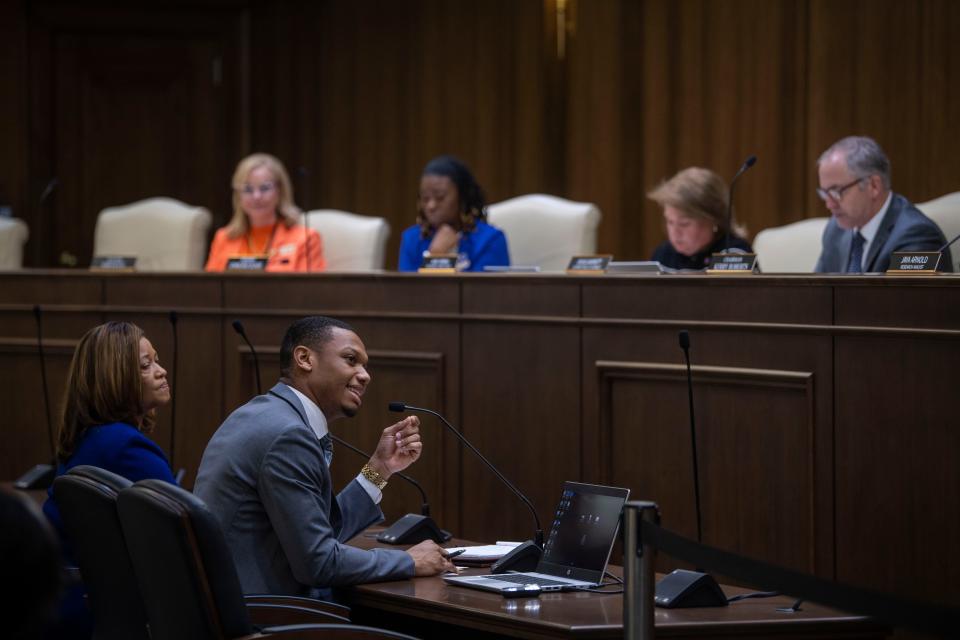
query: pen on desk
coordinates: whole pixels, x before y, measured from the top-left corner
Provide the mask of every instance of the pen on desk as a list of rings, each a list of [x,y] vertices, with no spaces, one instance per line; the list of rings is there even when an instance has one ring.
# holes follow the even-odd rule
[[[466,548],[461,548],[461,549],[445,554],[445,558],[447,559],[451,559],[456,557],[466,552]]]

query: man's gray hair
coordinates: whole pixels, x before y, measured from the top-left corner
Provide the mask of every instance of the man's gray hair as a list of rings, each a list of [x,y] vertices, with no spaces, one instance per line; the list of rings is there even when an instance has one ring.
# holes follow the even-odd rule
[[[836,152],[842,153],[845,157],[848,169],[856,176],[863,178],[874,174],[880,177],[886,189],[891,189],[891,172],[890,161],[881,147],[874,139],[864,136],[848,136],[835,143],[822,153],[817,162],[818,167],[831,155]]]

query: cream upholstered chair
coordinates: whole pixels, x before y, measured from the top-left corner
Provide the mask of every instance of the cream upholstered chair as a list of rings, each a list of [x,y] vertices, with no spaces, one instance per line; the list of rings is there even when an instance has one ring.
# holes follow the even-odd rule
[[[812,272],[822,251],[822,234],[830,217],[817,217],[803,220],[783,226],[765,229],[755,236],[752,246],[758,257],[758,262],[762,271],[767,273]]]
[[[940,227],[948,242],[960,234],[960,190],[921,204],[916,204],[917,208],[934,221]],[[951,247],[953,263],[953,272],[960,272],[960,248],[956,244]]]
[[[23,248],[29,236],[28,228],[25,222],[16,218],[0,218],[0,269],[7,270],[21,269],[23,260]]]
[[[100,212],[95,229],[94,256],[133,256],[137,258],[136,269],[147,271],[201,270],[205,262],[207,250],[207,234],[212,221],[211,213],[203,207],[193,207],[174,199],[159,197],[142,200],[128,205],[108,208]]]
[[[322,248],[327,271],[361,271],[380,270],[384,268],[386,243],[390,233],[390,226],[386,219],[380,217],[366,216],[333,209],[320,209],[307,212],[307,224],[321,234]]]
[[[565,270],[572,255],[596,253],[597,227],[601,218],[600,210],[593,204],[572,201],[546,194],[531,194],[517,197],[489,205],[487,212],[488,222],[504,231],[507,237],[508,248],[512,266],[537,266],[546,271]]]

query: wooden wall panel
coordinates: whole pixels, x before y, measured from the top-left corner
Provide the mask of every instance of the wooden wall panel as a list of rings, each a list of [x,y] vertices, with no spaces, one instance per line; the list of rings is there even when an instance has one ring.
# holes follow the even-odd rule
[[[0,4],[0,85],[8,89],[4,91],[4,99],[0,101],[0,135],[5,152],[0,155],[0,206],[10,206],[13,217],[24,218],[26,200],[32,196],[32,188],[29,184],[26,159],[28,151],[28,137],[27,116],[28,112],[27,77],[24,62],[26,58],[27,44],[27,21],[24,3],[5,2]]]
[[[815,571],[816,515],[811,497],[814,493],[814,404],[812,373],[696,366],[693,370],[699,475],[703,520],[703,542],[807,572]],[[696,540],[697,533],[686,375],[685,366],[653,363],[603,361],[595,363],[600,389],[600,448],[605,483],[629,487],[636,499],[654,499],[660,505],[664,526]],[[677,564],[674,560],[660,561],[662,570]],[[746,420],[742,407],[749,407],[750,418]]]
[[[960,593],[955,587],[960,564],[960,552],[956,544],[960,531],[960,466],[944,457],[944,452],[960,452],[960,435],[955,422],[955,364],[960,358],[960,337],[924,339],[917,336],[853,336],[838,338],[835,356],[837,382],[855,380],[843,394],[838,394],[836,443],[837,459],[837,580],[852,584],[864,585],[925,601],[960,605]],[[890,550],[878,559],[875,549]],[[889,391],[878,392],[885,385]]]
[[[580,404],[577,378],[579,334],[577,328],[542,325],[509,326],[478,322],[463,326],[461,387],[463,396],[463,421],[460,425],[466,437],[528,497],[538,511],[541,527],[548,530],[563,480],[596,481],[596,477],[584,475],[581,460]],[[462,531],[479,540],[526,540],[533,536],[534,524],[528,510],[470,451],[463,450],[461,474],[466,481],[462,489]],[[551,375],[564,370],[565,375]]]

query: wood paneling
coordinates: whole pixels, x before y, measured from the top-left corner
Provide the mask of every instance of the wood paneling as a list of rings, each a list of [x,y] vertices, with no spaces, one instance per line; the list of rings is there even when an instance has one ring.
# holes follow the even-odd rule
[[[832,518],[831,512],[814,513],[814,404],[813,373],[697,366],[692,369],[704,543],[814,573],[817,517]],[[596,375],[600,378],[599,447],[605,483],[633,488],[636,500],[656,496],[666,527],[695,539],[697,535],[695,510],[690,509],[694,487],[685,366],[650,363],[603,361],[596,363]],[[677,564],[675,560],[660,559],[661,570],[668,571]],[[749,419],[745,418],[743,407],[749,407]]]
[[[0,192],[32,226],[28,265],[56,265],[62,248],[84,257],[90,250],[93,217],[102,205],[164,192],[212,209],[216,226],[229,218],[229,177],[239,157],[254,150],[270,151],[286,162],[303,208],[339,208],[388,218],[393,231],[387,246],[387,267],[395,265],[400,231],[413,222],[418,174],[429,157],[449,151],[470,164],[491,202],[528,192],[544,192],[597,203],[603,212],[598,248],[624,258],[646,258],[663,238],[661,214],[645,193],[686,165],[705,165],[729,179],[749,153],[760,160],[737,187],[737,216],[751,232],[826,213],[814,194],[816,157],[844,134],[863,133],[877,137],[892,159],[895,190],[918,202],[959,189],[960,157],[952,151],[951,127],[960,117],[960,6],[949,0],[849,0],[727,0],[568,0],[565,25],[558,32],[556,0],[285,1],[265,4],[215,0],[187,5],[119,9],[111,3],[77,8],[57,2],[36,0],[4,8],[1,78],[16,89],[0,109],[12,153],[0,158]],[[48,180],[57,175],[61,185],[41,211],[36,201]]]
[[[105,319],[129,319],[143,326],[168,368],[172,368],[171,307],[179,312],[179,364],[173,383],[178,408],[163,409],[155,438],[192,480],[205,444],[225,416],[255,393],[251,356],[230,325],[238,317],[261,355],[264,388],[277,379],[279,341],[291,319],[321,310],[353,323],[368,349],[373,380],[359,416],[332,424],[333,430],[367,450],[397,417],[386,410],[387,401],[400,400],[440,411],[531,497],[545,526],[564,479],[629,485],[635,497],[658,499],[669,527],[694,533],[683,360],[676,331],[690,330],[702,468],[706,541],[831,578],[957,604],[949,586],[960,579],[955,544],[960,502],[956,436],[952,432],[953,364],[958,358],[954,283],[950,277],[883,278],[799,277],[712,278],[707,276],[576,278],[552,275],[419,277],[399,274],[307,276],[164,275],[27,272],[0,277],[0,406],[12,408],[0,429],[0,477],[12,478],[48,456],[31,299],[42,303],[51,400],[56,411],[70,352],[81,333]],[[410,473],[423,481],[440,525],[469,538],[483,540],[530,536],[532,530],[527,511],[435,419],[421,416],[425,453]],[[383,502],[390,519],[419,508],[417,493],[393,481]],[[338,481],[347,481],[361,462],[341,451],[336,468]]]

